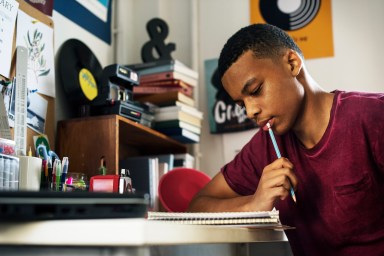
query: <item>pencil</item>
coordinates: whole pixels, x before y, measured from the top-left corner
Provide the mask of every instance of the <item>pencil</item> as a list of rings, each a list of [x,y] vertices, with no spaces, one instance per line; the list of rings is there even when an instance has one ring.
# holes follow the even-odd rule
[[[277,156],[277,158],[281,158],[281,154],[276,141],[273,131],[272,131],[270,123],[267,123],[268,131],[273,145]],[[290,185],[290,193],[293,200],[296,204],[296,198],[292,183],[291,182],[288,178]]]

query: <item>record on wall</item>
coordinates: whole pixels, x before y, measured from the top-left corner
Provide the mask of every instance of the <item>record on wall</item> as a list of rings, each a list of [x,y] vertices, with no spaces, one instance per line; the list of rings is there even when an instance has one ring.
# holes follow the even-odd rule
[[[102,68],[98,60],[91,50],[82,42],[76,39],[69,39],[62,45],[58,55],[58,69],[62,86],[64,91],[71,102],[80,105],[88,104],[97,97],[99,90],[99,85],[102,72]]]
[[[291,31],[299,29],[304,27],[314,20],[319,11],[321,3],[321,0],[282,1],[276,0],[260,0],[260,11],[263,17],[267,23],[274,25],[278,27],[287,31]]]

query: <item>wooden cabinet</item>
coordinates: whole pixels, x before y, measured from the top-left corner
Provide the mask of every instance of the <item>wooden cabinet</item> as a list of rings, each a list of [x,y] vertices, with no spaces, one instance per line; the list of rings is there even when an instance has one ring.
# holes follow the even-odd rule
[[[97,116],[58,121],[57,134],[58,142],[57,151],[60,157],[69,156],[69,172],[82,172],[86,174],[90,177],[97,174],[101,157],[104,156],[107,168],[107,174],[117,174],[119,170],[119,160],[131,156],[173,153],[187,153],[187,149],[186,145],[180,143],[159,132],[118,115],[108,115],[104,116]]]

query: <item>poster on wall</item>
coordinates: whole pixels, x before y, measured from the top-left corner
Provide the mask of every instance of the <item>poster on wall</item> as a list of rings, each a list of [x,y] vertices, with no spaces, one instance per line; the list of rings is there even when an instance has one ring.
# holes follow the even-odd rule
[[[247,118],[245,110],[236,104],[227,93],[224,89],[217,71],[218,59],[213,59],[206,60],[204,64],[205,72],[205,85],[207,92],[208,108],[208,112],[210,131],[213,134],[217,134],[235,132],[249,130],[257,127],[257,124],[251,119]]]
[[[64,1],[54,1],[54,10],[60,13],[75,23],[88,31],[108,44],[111,44],[111,12],[112,0],[97,0],[89,1],[66,0]]]
[[[18,12],[17,25],[16,46],[23,46],[27,48],[28,52],[27,85],[29,90],[33,92],[37,92],[51,97],[55,97],[55,75],[54,58],[53,35],[53,28],[37,20],[20,9]]]
[[[7,4],[0,4],[0,58],[1,62],[0,69],[0,75],[9,78],[10,76],[10,71],[12,59],[12,46],[14,34],[14,30],[15,24],[19,3],[13,0],[7,2]]]
[[[295,41],[301,49],[306,59],[326,57],[334,56],[332,25],[331,0],[250,0],[250,23],[266,23],[274,25],[286,31]]]

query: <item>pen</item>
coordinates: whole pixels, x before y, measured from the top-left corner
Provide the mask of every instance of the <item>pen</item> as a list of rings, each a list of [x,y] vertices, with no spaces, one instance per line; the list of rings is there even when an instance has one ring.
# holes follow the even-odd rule
[[[56,158],[54,162],[53,161],[52,176],[52,181],[51,185],[52,183],[51,188],[53,192],[55,190],[56,176],[56,169],[57,163]]]
[[[48,189],[52,190],[52,180],[53,182],[52,177],[53,170],[52,165],[52,159],[50,158],[48,158]]]
[[[40,188],[43,190],[47,188],[46,179],[46,175],[45,177],[47,165],[47,161],[46,159],[42,159],[41,173]]]
[[[69,161],[68,157],[63,157],[62,164],[62,169],[61,182],[61,186],[64,191],[64,186],[66,177],[68,170]]]
[[[61,163],[59,159],[54,160],[57,162],[55,168],[56,166],[55,177],[56,175],[55,186],[55,191],[60,191],[61,175]]]
[[[268,131],[272,142],[277,156],[277,158],[281,158],[281,154],[276,141],[273,131],[272,131],[270,123],[268,121],[267,125]],[[294,202],[296,203],[296,198],[291,181],[288,178],[290,185],[290,193]]]

